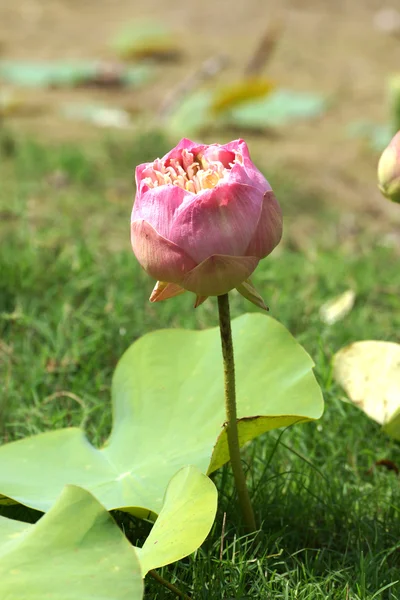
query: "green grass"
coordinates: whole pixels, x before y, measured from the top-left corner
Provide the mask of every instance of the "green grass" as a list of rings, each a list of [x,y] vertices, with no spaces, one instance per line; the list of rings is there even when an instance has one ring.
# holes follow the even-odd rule
[[[254,599],[345,600],[400,599],[400,492],[398,476],[392,471],[372,467],[376,461],[385,457],[400,465],[400,447],[381,432],[380,428],[354,407],[341,401],[343,393],[332,380],[331,359],[335,351],[354,340],[375,339],[399,341],[400,321],[398,282],[399,255],[366,229],[350,234],[340,226],[340,218],[322,200],[278,172],[269,175],[287,218],[287,235],[280,249],[260,266],[254,279],[275,317],[283,322],[312,355],[326,401],[326,410],[322,420],[263,436],[244,450],[250,488],[263,533],[252,543],[239,535],[240,525],[229,467],[223,468],[215,478],[220,497],[218,517],[208,539],[195,555],[159,572],[197,599]],[[216,301],[212,298],[195,311],[191,294],[152,306],[147,300],[153,284],[137,265],[129,245],[129,221],[133,192],[133,165],[163,154],[167,148],[166,140],[156,134],[133,140],[130,146],[111,139],[96,148],[46,147],[3,134],[0,143],[0,234],[3,240],[0,261],[0,362],[2,389],[0,404],[0,438],[2,443],[57,427],[84,424],[91,441],[100,445],[110,432],[110,378],[120,355],[136,338],[147,331],[163,327],[201,328],[216,324]],[[357,291],[357,303],[349,316],[333,326],[322,325],[317,312],[323,302],[351,286]],[[149,579],[146,598],[158,600],[170,598],[171,594]],[[242,298],[232,294],[233,315],[256,309]],[[119,515],[128,531],[135,526]],[[224,535],[222,524],[226,512]]]

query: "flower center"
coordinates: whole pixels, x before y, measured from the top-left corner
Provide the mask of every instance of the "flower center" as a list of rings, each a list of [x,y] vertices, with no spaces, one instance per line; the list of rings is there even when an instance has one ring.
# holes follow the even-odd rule
[[[184,148],[180,157],[175,159],[169,159],[165,165],[160,159],[156,159],[153,163],[144,173],[145,176],[144,181],[151,189],[162,185],[171,184],[193,193],[197,193],[205,189],[211,189],[215,187],[221,179],[225,177],[239,157],[235,157],[233,163],[229,162],[227,167],[219,160],[210,160],[199,154],[195,155]]]

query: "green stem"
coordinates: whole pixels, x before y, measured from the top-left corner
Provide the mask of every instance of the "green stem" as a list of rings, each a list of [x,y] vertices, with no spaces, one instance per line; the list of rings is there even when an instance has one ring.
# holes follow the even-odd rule
[[[241,460],[240,453],[237,419],[235,382],[235,371],[233,347],[231,327],[229,301],[228,293],[218,297],[219,320],[224,368],[225,400],[228,444],[231,464],[240,506],[245,527],[248,533],[252,533],[257,530],[253,508],[251,503]]]
[[[166,580],[162,577],[153,569],[151,570],[150,570],[148,574],[159,583],[168,589],[173,593],[180,598],[184,600],[191,600],[191,598],[184,593],[175,586]]]

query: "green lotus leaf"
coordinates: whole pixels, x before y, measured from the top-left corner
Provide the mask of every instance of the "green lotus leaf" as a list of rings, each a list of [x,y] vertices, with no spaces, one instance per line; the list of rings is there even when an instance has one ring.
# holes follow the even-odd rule
[[[214,521],[217,507],[217,491],[212,481],[205,475],[199,472],[194,466],[182,468],[172,479],[167,489],[162,509],[151,531],[142,548],[136,548],[142,569],[143,577],[149,570],[169,564],[189,555],[202,544]]]
[[[137,340],[125,353],[117,366],[112,383],[113,411],[113,428],[109,439],[103,448],[97,449],[91,445],[80,428],[68,428],[41,434],[0,446],[0,493],[30,507],[46,512],[54,502],[66,483],[87,488],[108,509],[124,509],[142,517],[153,517],[160,512],[167,486],[172,476],[184,466],[193,465],[206,475],[228,461],[225,421],[223,373],[219,329],[214,328],[200,331],[169,329],[150,333]],[[236,362],[237,394],[240,441],[242,445],[256,436],[274,428],[319,418],[323,411],[322,394],[313,373],[313,363],[310,357],[285,328],[271,317],[255,313],[242,316],[232,321]]]
[[[34,525],[0,517],[0,597],[4,600],[43,600],[50,597],[59,600],[82,600],[92,598],[99,600],[140,600],[143,596],[143,583],[140,565],[135,551],[106,510],[89,492],[74,486],[67,486],[54,506]]]

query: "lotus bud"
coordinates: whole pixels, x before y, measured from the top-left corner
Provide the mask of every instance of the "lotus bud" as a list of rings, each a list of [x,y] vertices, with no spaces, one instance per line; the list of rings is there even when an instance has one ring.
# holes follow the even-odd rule
[[[394,202],[400,203],[400,130],[394,137],[382,154],[378,166],[378,186],[383,195]]]
[[[136,196],[131,219],[131,238],[133,250],[139,262],[148,274],[158,280],[150,298],[152,302],[168,299],[188,290],[196,294],[196,307],[209,296],[224,294],[235,288],[244,296],[257,305],[266,308],[261,297],[252,285],[249,279],[261,259],[269,255],[282,238],[282,217],[281,210],[269,183],[251,161],[246,143],[242,139],[223,145],[203,145],[184,139],[162,159],[137,166],[136,172]]]

